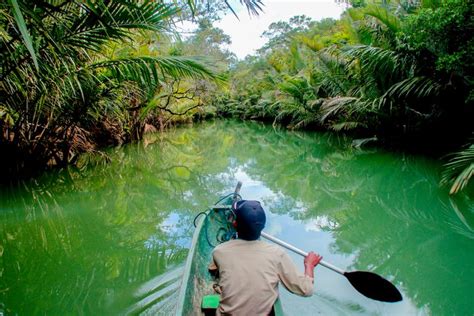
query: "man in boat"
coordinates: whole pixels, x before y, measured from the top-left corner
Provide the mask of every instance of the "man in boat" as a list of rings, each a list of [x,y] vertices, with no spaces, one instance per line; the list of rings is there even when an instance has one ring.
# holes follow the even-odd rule
[[[321,261],[322,257],[311,251],[304,260],[304,273],[300,272],[289,256],[281,247],[259,240],[261,232],[265,225],[266,219],[265,212],[258,201],[240,200],[231,205],[235,215],[234,227],[236,227],[238,238],[218,245],[214,250],[209,270],[219,275],[219,290],[221,294],[220,304],[217,311],[217,315],[269,315],[278,296],[278,285],[280,281],[292,293],[302,296],[311,296],[313,292],[314,268]]]

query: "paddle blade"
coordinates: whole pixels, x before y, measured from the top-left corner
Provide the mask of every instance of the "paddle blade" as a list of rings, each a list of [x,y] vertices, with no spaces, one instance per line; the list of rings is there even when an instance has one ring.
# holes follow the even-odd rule
[[[402,300],[402,295],[394,285],[390,282],[375,273],[363,271],[355,271],[353,272],[345,272],[344,275],[349,281],[355,289],[365,296],[372,299],[385,302],[397,302]]]

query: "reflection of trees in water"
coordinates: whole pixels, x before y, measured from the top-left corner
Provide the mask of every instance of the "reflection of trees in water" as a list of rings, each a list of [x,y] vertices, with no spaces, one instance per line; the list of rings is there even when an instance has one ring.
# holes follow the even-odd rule
[[[2,239],[3,256],[0,257],[0,264],[2,268],[1,289],[1,300],[11,312],[32,313],[71,311],[94,313],[107,309],[109,304],[116,304],[116,294],[127,289],[130,285],[138,284],[163,271],[170,265],[182,262],[187,254],[187,249],[173,243],[178,232],[165,232],[156,228],[161,219],[169,210],[163,210],[152,215],[153,209],[140,211],[139,205],[133,208],[121,201],[124,190],[116,190],[116,199],[111,199],[111,193],[107,192],[95,203],[85,196],[75,199],[73,207],[60,195],[56,198],[51,197],[35,198],[34,205],[27,198],[13,210],[17,215],[3,216]],[[163,241],[158,245],[146,248],[143,243],[150,235]],[[16,224],[17,217],[21,223]],[[58,196],[53,192],[52,196]]]
[[[120,309],[133,303],[131,299],[133,289],[170,268],[183,262],[187,254],[187,245],[192,233],[191,225],[196,211],[206,205],[210,205],[220,193],[232,186],[224,179],[216,178],[216,174],[225,171],[229,163],[228,158],[220,154],[233,144],[231,139],[224,140],[192,131],[176,130],[173,135],[145,149],[141,144],[112,150],[109,154],[112,158],[108,164],[85,165],[80,172],[72,168],[43,178],[3,194],[6,198],[2,200],[1,257],[2,277],[0,283],[0,298],[9,312],[29,313],[73,311],[91,313]]]
[[[472,282],[466,282],[465,275],[474,275],[472,244],[473,234],[468,223],[472,222],[469,198],[462,196],[469,201],[456,201],[456,206],[463,211],[455,212],[444,189],[438,187],[438,165],[421,158],[378,151],[367,152],[345,146],[344,139],[330,139],[324,135],[298,134],[287,132],[273,133],[267,131],[257,134],[257,128],[235,128],[242,141],[235,146],[246,146],[246,152],[239,156],[244,160],[246,156],[252,157],[252,162],[245,165],[244,171],[262,182],[274,192],[280,192],[270,201],[273,213],[288,214],[297,220],[321,222],[321,230],[330,230],[335,239],[332,250],[339,253],[357,254],[352,269],[370,269],[383,275],[391,276],[421,307],[429,303],[432,313],[443,313],[448,305],[457,313],[464,314],[472,312],[466,301],[459,302],[459,293],[469,293],[474,290]]]

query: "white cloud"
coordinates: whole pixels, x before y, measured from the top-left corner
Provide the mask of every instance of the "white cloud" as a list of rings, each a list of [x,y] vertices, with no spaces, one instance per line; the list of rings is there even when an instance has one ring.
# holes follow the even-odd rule
[[[264,12],[257,17],[248,15],[244,10],[240,10],[239,15],[240,22],[232,14],[228,14],[220,21],[215,24],[231,37],[232,43],[228,48],[236,54],[238,58],[244,58],[246,55],[254,53],[256,49],[262,47],[267,40],[259,36],[266,30],[271,23],[279,21],[287,21],[292,17],[296,15],[305,15],[315,20],[319,20],[330,17],[334,18],[338,18],[344,9],[342,5],[338,4],[333,0],[295,0],[291,1],[275,0],[265,0]]]

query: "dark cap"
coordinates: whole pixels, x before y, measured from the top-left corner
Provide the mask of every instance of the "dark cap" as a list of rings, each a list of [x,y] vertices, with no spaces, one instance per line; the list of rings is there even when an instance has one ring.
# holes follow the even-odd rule
[[[249,240],[255,240],[259,238],[261,232],[265,226],[266,220],[265,212],[258,201],[246,200],[241,200],[236,202],[231,206],[235,214],[236,214],[237,228],[238,235],[240,239]]]

